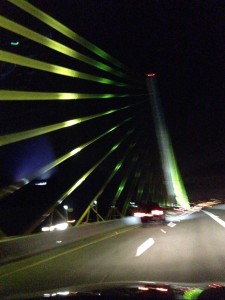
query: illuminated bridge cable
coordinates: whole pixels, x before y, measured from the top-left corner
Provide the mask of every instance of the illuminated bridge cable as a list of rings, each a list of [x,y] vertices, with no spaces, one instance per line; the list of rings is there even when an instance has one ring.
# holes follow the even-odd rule
[[[130,107],[132,106],[127,106],[117,109],[113,109],[105,112],[94,115],[79,118],[66,121],[46,126],[19,132],[0,136],[0,146],[3,146],[9,144],[36,137],[45,134],[65,128],[73,126],[81,123],[84,122],[108,115],[122,110]]]
[[[114,197],[112,201],[109,209],[107,215],[107,219],[108,219],[112,218],[113,214],[114,213],[115,213],[121,216],[124,216],[123,212],[120,212],[118,209],[117,205],[116,205],[126,185],[128,180],[130,177],[131,172],[134,166],[137,161],[137,153],[132,159],[132,161],[128,168],[126,168],[126,174],[124,178],[121,181]],[[134,144],[133,142],[133,147],[136,146],[137,142],[135,142]]]
[[[142,198],[144,191],[144,184],[143,180],[139,182],[138,191],[138,198],[141,199],[142,199]]]
[[[150,199],[146,197],[147,192],[145,193],[147,185],[149,185],[149,181],[147,180],[148,178],[147,174],[149,171],[149,166],[146,162],[150,161],[149,160],[149,149],[148,147],[144,147],[144,150],[142,155],[142,161],[141,176],[140,181],[138,187],[137,193],[137,197],[141,203],[144,199],[144,201],[148,201]]]
[[[27,1],[19,0],[7,0],[11,3],[15,5],[41,21],[49,26],[53,28],[57,31],[71,39],[77,43],[81,45],[98,56],[110,62],[120,68],[124,68],[124,65],[120,62],[98,47],[85,39],[64,25],[55,19],[39,9],[31,4]]]
[[[2,199],[7,196],[12,194],[24,186],[28,184],[33,180],[37,178],[56,167],[62,163],[66,160],[72,157],[78,153],[85,148],[104,137],[110,133],[114,131],[123,125],[131,120],[133,118],[129,118],[111,128],[102,134],[87,142],[79,146],[60,157],[59,158],[43,167],[32,174],[28,175],[26,178],[22,178],[21,180],[1,189],[0,190],[0,199]]]
[[[137,191],[136,198],[139,203],[140,203],[142,198],[143,192],[143,188],[142,177],[142,173],[143,171],[141,167],[139,170],[138,182],[137,187]]]
[[[137,205],[139,203],[137,197],[137,195],[135,195],[135,191],[137,188],[139,180],[139,176],[138,178],[136,175],[137,170],[135,173],[135,176],[133,176],[132,183],[126,199],[123,206],[122,211],[122,215],[126,215],[129,205],[130,201],[130,199],[134,200],[135,198],[135,204],[137,201]],[[139,175],[139,170],[138,173]]]
[[[30,58],[20,55],[1,50],[0,51],[0,61],[11,63],[34,69],[37,69],[43,71],[71,77],[89,81],[97,82],[101,84],[113,85],[122,87],[127,86],[125,83],[121,83],[110,79],[108,78],[100,77],[93,75],[81,72],[71,69],[57,65]]]
[[[115,195],[112,201],[107,214],[106,218],[109,219],[113,216],[114,213],[120,215],[118,216],[123,216],[121,212],[118,209],[116,205],[118,201],[120,196],[122,193],[124,189],[126,184],[129,177],[130,171],[131,173],[131,168],[128,168],[126,174],[125,178],[122,179],[121,183],[120,183]],[[137,144],[135,143],[133,143],[132,146],[133,147]]]
[[[132,199],[136,204],[136,197],[134,197],[134,192],[136,188],[138,178],[134,176],[133,176],[131,180],[131,183],[130,188],[127,194],[126,201],[125,199],[124,204],[122,210],[122,214],[124,217],[127,213],[127,211],[131,201]],[[132,168],[135,167],[137,168],[137,163],[139,159],[140,159],[139,154],[135,154],[132,159]],[[134,172],[132,172],[130,178],[132,176]],[[132,171],[132,169],[130,170]]]
[[[108,185],[114,177],[116,174],[121,168],[128,155],[135,145],[134,143],[131,143],[127,151],[123,157],[116,165],[113,170],[113,171],[104,183],[101,188],[89,204],[88,206],[83,213],[76,223],[75,226],[77,226],[81,224],[87,215],[95,201],[98,201],[99,198],[103,193]]]
[[[38,33],[19,24],[10,20],[3,16],[0,16],[0,27],[4,28],[15,33],[23,36],[24,37],[34,41],[56,51],[61,53],[78,60],[95,67],[104,71],[123,78],[124,74],[122,72],[118,71],[107,65],[87,56],[80,53],[64,45],[45,36]]]
[[[33,230],[37,228],[37,226],[41,224],[61,203],[79,187],[96,169],[110,156],[113,152],[117,150],[122,143],[127,139],[129,135],[133,133],[134,130],[129,130],[123,138],[110,149],[103,157],[76,181],[69,189],[65,191],[51,207],[34,223],[31,226],[25,233],[26,234],[33,232]]]
[[[44,100],[72,100],[93,99],[102,99],[121,98],[125,98],[130,96],[132,95],[124,94],[97,94],[77,93],[55,92],[45,92],[27,91],[5,90],[0,90],[0,101],[26,101],[31,100],[29,101]],[[134,96],[138,96],[140,95],[136,95]]]
[[[138,204],[140,199],[138,197],[138,188],[140,180],[141,174],[141,168],[140,165],[134,175],[136,182],[137,193],[136,191],[137,195],[136,193],[135,198],[137,200]]]
[[[57,205],[61,204],[81,183],[99,166],[104,162],[106,158],[112,154],[122,143],[133,131],[134,130],[130,130],[130,131],[126,133],[125,137],[124,137],[109,150],[94,166],[90,169],[69,189],[64,193],[62,194],[60,198],[57,202]]]
[[[129,189],[125,202],[124,200],[124,204],[122,210],[122,214],[124,217],[127,213],[128,208],[130,204],[131,200],[135,201],[136,204],[136,197],[134,196],[138,178],[134,176],[132,180],[132,182],[130,186],[130,191]],[[137,155],[136,157],[138,158]]]
[[[152,195],[150,197],[150,190],[151,192],[153,188],[154,190],[154,185],[151,180],[153,178],[152,173],[154,171],[151,159],[152,158],[149,153],[150,152],[150,148],[149,147],[145,147],[146,151],[145,151],[143,156],[144,160],[142,163],[142,168],[143,172],[142,173],[142,178],[139,187],[138,192],[140,195],[140,200],[141,202],[146,201],[154,201],[158,202],[159,199],[158,199]],[[149,163],[146,167],[145,161],[149,161]],[[158,190],[160,187],[160,183],[158,186]],[[150,188],[151,186],[151,190]]]
[[[152,199],[153,197],[152,198],[153,192],[153,186],[152,184],[153,180],[153,176],[152,172],[149,172],[148,177],[148,184],[147,197],[148,199]]]
[[[114,197],[110,208],[107,216],[107,219],[111,219],[109,218],[113,217],[113,213],[117,213],[121,216],[123,215],[121,214],[116,206],[117,202],[125,187],[126,183],[128,179],[128,177],[125,178],[121,180],[123,181],[121,181]]]

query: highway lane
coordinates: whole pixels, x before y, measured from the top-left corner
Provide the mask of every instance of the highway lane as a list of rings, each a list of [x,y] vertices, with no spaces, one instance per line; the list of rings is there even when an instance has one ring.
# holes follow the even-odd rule
[[[10,292],[35,291],[87,283],[129,280],[138,280],[172,282],[225,282],[225,241],[224,237],[225,229],[222,225],[225,220],[225,206],[208,208],[203,211],[189,213],[172,219],[165,225],[155,225],[144,228],[128,228],[89,239],[24,260],[0,267],[0,294],[4,295]]]

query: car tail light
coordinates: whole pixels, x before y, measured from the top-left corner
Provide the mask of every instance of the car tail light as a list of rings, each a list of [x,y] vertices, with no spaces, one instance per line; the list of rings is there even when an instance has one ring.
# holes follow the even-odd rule
[[[161,288],[157,287],[156,290],[163,292],[168,292],[168,289],[166,288]]]
[[[151,213],[152,215],[156,215],[159,216],[164,214],[165,213],[161,210],[152,210]]]
[[[141,212],[135,212],[134,215],[136,217],[144,217],[145,215],[145,213]]]

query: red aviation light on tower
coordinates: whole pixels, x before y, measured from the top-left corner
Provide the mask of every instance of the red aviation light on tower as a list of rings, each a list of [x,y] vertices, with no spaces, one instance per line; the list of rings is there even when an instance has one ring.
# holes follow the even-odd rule
[[[147,72],[146,77],[155,77],[156,75],[156,73],[148,73]]]

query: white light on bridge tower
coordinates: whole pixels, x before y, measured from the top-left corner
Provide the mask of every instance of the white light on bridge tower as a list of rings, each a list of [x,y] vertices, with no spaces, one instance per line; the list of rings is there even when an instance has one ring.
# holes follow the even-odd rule
[[[185,208],[190,208],[188,198],[186,192],[176,161],[171,141],[166,125],[161,105],[156,86],[156,82],[155,73],[148,73],[146,77],[147,86],[150,98],[151,105],[153,117],[161,158],[164,175],[166,183],[167,192],[169,199],[173,204],[177,204]]]

